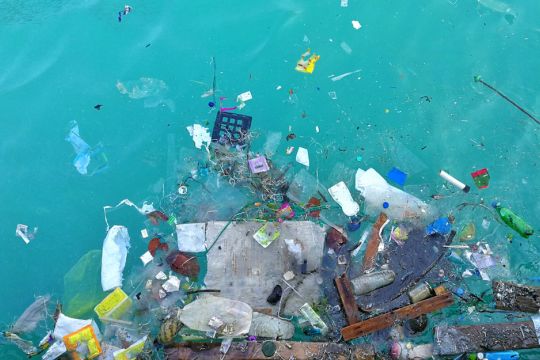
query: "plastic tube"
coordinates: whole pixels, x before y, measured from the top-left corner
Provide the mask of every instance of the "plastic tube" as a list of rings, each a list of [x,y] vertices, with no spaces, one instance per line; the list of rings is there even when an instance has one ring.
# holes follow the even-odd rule
[[[467,193],[470,191],[470,187],[467,185],[461,182],[443,170],[440,170],[440,171],[439,175],[444,179],[464,192]]]

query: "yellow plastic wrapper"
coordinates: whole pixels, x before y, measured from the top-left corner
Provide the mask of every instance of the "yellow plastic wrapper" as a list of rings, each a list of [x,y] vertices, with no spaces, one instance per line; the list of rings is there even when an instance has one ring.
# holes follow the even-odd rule
[[[309,49],[304,53],[302,54],[300,59],[299,59],[295,68],[295,70],[301,72],[305,73],[309,73],[311,74],[315,70],[315,66],[316,62],[320,59],[320,56],[316,54],[315,53],[310,56],[310,49]]]

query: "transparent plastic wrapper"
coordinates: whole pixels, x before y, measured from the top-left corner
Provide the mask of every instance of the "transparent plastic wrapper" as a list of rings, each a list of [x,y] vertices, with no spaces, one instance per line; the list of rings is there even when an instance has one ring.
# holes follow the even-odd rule
[[[5,341],[14,345],[30,357],[36,355],[38,351],[31,341],[23,339],[16,334],[8,331],[5,331],[0,334],[1,335],[0,339],[4,339]]]
[[[329,195],[325,187],[320,184],[314,176],[309,173],[306,169],[302,169],[295,175],[290,184],[288,189],[287,196],[291,199],[295,201],[303,204],[307,203],[312,196],[320,196],[321,193],[325,197]]]
[[[253,310],[248,304],[238,301],[209,295],[201,297],[189,304],[179,311],[178,318],[184,325],[192,329],[206,332],[211,331],[215,331],[209,324],[210,320],[215,317],[221,320],[224,324],[223,328],[218,331],[219,337],[234,337],[244,335],[248,333],[251,325]]]
[[[91,313],[94,306],[100,302],[104,296],[101,287],[100,279],[101,257],[101,250],[91,250],[83,256],[80,259],[64,276],[64,299],[63,301],[65,314],[76,317]]]
[[[39,322],[45,319],[47,312],[47,305],[50,300],[50,295],[46,295],[37,297],[35,301],[30,305],[16,321],[11,328],[11,332],[19,334],[30,332],[34,330],[37,326]]]
[[[115,225],[108,232],[103,244],[101,279],[103,291],[108,291],[116,287],[121,287],[123,278],[122,274],[126,261],[128,249],[130,245],[130,238],[126,227]]]
[[[200,183],[191,182],[188,188],[188,197],[176,211],[179,223],[193,223],[210,221],[215,220],[229,219],[239,211],[248,201],[248,197],[245,190],[240,187],[231,187],[229,183],[225,183],[226,180],[211,173],[205,178],[199,179]]]
[[[431,218],[435,212],[433,208],[419,199],[403,191],[388,184],[384,178],[373,169],[371,168],[367,170],[358,169],[355,181],[355,187],[365,199],[365,212],[370,215],[374,216],[383,211],[392,219],[398,220]]]
[[[269,132],[266,136],[266,141],[263,148],[264,149],[264,153],[265,155],[270,157],[274,155],[281,142],[282,137],[282,133],[280,132]]]
[[[117,89],[121,94],[126,95],[133,99],[144,99],[144,108],[152,108],[161,105],[165,105],[169,108],[171,112],[175,112],[175,104],[173,100],[166,98],[168,91],[168,85],[162,80],[154,78],[142,77],[137,80],[132,80],[123,82],[117,81],[116,86]]]
[[[80,137],[78,124],[75,120],[70,123],[70,131],[66,137],[65,140],[71,144],[76,154],[73,164],[79,173],[83,175],[88,175],[88,168],[92,159],[99,160],[92,170],[90,175],[94,175],[104,170],[107,166],[108,160],[106,156],[103,152],[103,144],[98,144],[93,148]]]
[[[137,358],[137,354],[138,356],[144,349],[145,344],[148,336],[144,336],[144,337],[138,340],[127,348],[125,349],[118,350],[113,353],[114,359],[115,360],[129,360]]]
[[[29,227],[27,225],[23,224],[17,224],[15,233],[17,237],[20,237],[27,244],[31,243],[29,242],[34,239],[38,229],[36,226],[33,231],[29,231]]]
[[[388,138],[383,141],[383,147],[395,166],[399,167],[403,171],[410,175],[416,174],[428,169],[428,166],[417,156],[402,143],[398,141],[394,138]]]

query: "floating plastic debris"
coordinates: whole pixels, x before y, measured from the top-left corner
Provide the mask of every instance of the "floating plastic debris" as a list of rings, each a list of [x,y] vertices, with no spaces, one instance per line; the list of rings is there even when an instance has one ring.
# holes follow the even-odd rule
[[[196,149],[201,149],[203,145],[207,148],[211,141],[212,140],[207,128],[204,127],[199,124],[194,124],[191,126],[186,127],[195,144]]]
[[[295,68],[295,70],[301,72],[305,73],[309,73],[311,74],[315,70],[315,66],[316,62],[320,59],[320,56],[315,54],[315,53],[311,55],[310,49],[309,49],[304,53],[302,54],[300,59],[299,59]],[[305,58],[309,56],[308,60]]]
[[[357,73],[361,71],[362,70],[358,69],[353,71],[344,73],[340,75],[331,77],[330,79],[333,81],[337,81],[342,80],[342,79],[351,75]]]
[[[169,108],[171,112],[175,112],[175,103],[170,99],[166,98],[166,94],[168,93],[168,86],[163,80],[145,77],[142,77],[138,80],[132,80],[124,82],[117,81],[116,87],[121,94],[126,95],[133,99],[139,100],[140,99],[144,99],[144,107],[151,108],[161,105],[165,105]]]
[[[16,229],[15,235],[21,238],[27,244],[29,244],[30,240],[34,239],[38,229],[36,226],[32,232],[28,231],[29,226],[22,224],[17,224]]]
[[[103,291],[107,291],[122,286],[123,277],[122,273],[127,259],[127,254],[130,243],[129,235],[126,227],[115,225],[108,232],[103,244],[101,280]]]
[[[108,159],[102,151],[103,146],[99,143],[93,150],[80,136],[79,131],[79,127],[76,121],[71,121],[70,124],[71,129],[65,139],[68,142],[72,145],[76,155],[75,159],[73,160],[73,164],[79,173],[83,175],[87,175],[91,159],[97,157],[97,155],[101,155],[101,162],[91,174],[92,175],[99,173],[107,167]]]
[[[310,163],[309,159],[309,155],[308,150],[302,147],[298,147],[298,149],[296,157],[296,161],[301,164],[307,167],[309,167]]]

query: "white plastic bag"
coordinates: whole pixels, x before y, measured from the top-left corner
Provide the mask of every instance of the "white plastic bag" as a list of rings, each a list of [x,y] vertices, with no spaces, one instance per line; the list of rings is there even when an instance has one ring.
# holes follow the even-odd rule
[[[123,226],[114,225],[108,232],[103,244],[102,259],[101,280],[103,291],[108,291],[117,287],[121,287],[123,278],[122,274],[126,261],[128,249],[130,245],[130,240],[127,228]]]

